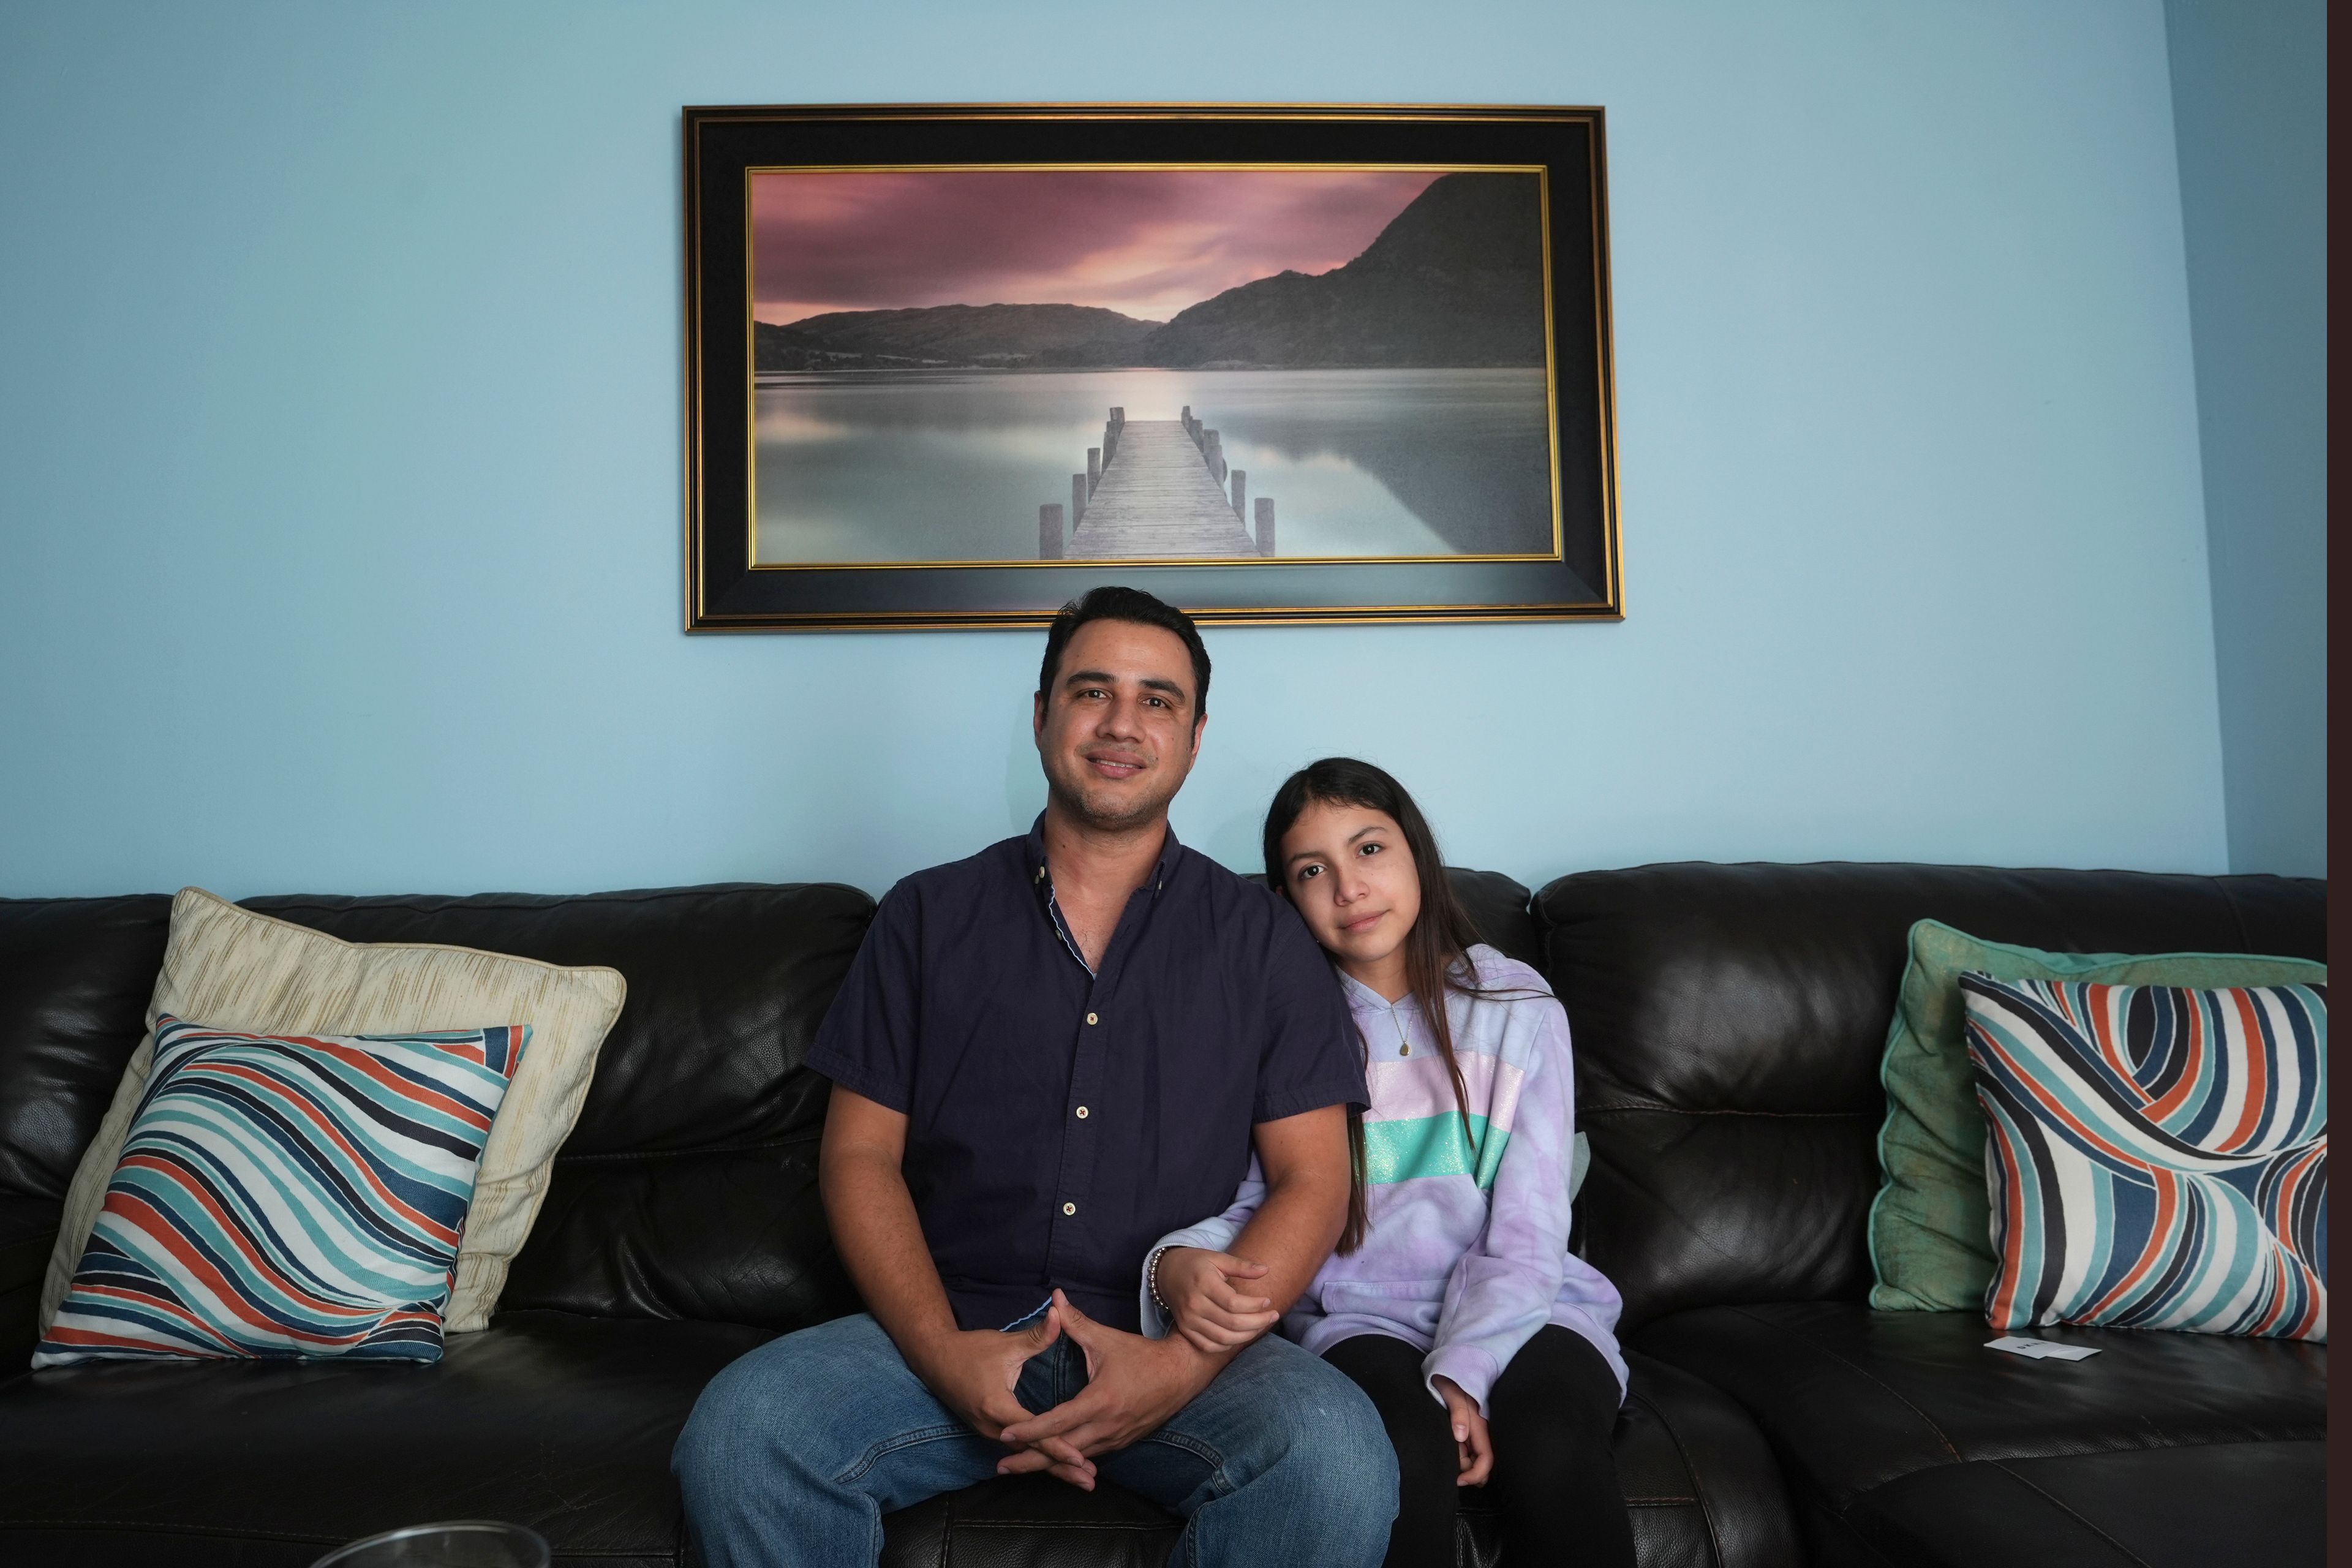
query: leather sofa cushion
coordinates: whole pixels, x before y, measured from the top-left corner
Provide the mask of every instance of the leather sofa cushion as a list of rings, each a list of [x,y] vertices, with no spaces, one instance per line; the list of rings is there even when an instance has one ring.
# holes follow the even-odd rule
[[[1626,1327],[1698,1305],[1863,1297],[1871,1283],[1865,1217],[1880,1179],[1874,1142],[1885,1108],[1877,1073],[1915,921],[1933,917],[1984,939],[2069,952],[2244,952],[2324,957],[2326,884],[2288,879],[1894,865],[1675,865],[1577,874],[1550,883],[1535,899],[1551,981],[1570,1014],[1579,1067],[1580,1126],[1590,1139],[1593,1163],[1579,1205],[1582,1251],[1624,1294]]]
[[[558,1563],[578,1568],[674,1568],[681,1547],[681,1509],[667,1456],[700,1389],[723,1365],[769,1337],[762,1331],[721,1325],[589,1319],[536,1312],[502,1314],[487,1331],[453,1339],[442,1362],[429,1366],[338,1363],[106,1363],[18,1374],[0,1385],[0,1560],[58,1564],[139,1563],[301,1568],[333,1544],[397,1526],[452,1518],[495,1518],[528,1524],[549,1538]]]
[[[2070,1554],[2068,1532],[2035,1534],[2030,1508],[2011,1526],[1995,1521],[1958,1528],[1955,1510],[1993,1505],[2039,1487],[2044,1514],[2052,1498],[2118,1542],[2147,1535],[2140,1510],[2154,1504],[2135,1476],[2156,1487],[2189,1455],[2246,1472],[2253,1492],[2304,1518],[2276,1527],[2299,1531],[2325,1513],[2305,1447],[2325,1442],[2326,1347],[2286,1341],[2079,1328],[2037,1329],[2037,1335],[2100,1349],[2083,1362],[2029,1361],[1982,1348],[1995,1335],[1976,1313],[1876,1312],[1853,1302],[1811,1302],[1700,1309],[1654,1321],[1635,1338],[1642,1350],[1710,1382],[1746,1406],[1773,1445],[1822,1560],[2049,1563],[2107,1560]],[[2162,1500],[2179,1541],[2220,1542],[2248,1507],[2242,1493],[2203,1481]],[[2225,1549],[2200,1561],[2269,1561]]]
[[[65,1197],[84,1150],[94,1137],[129,1059],[144,1035],[146,1008],[165,947],[171,900],[161,895],[116,898],[0,900],[0,1364],[19,1365],[36,1343],[38,1302]]]
[[[1880,1489],[1849,1514],[1844,1531],[1873,1563],[1898,1561],[1936,1568],[1977,1568],[1982,1564],[2063,1563],[2074,1568],[2207,1568],[2221,1563],[2319,1564],[2326,1557],[2326,1444],[2315,1440],[2122,1451],[1969,1463],[1923,1471]],[[1838,1562],[1843,1549],[1822,1555],[1823,1563]]]
[[[881,1568],[1162,1568],[1181,1533],[1181,1521],[1142,1498],[1105,1480],[1090,1494],[1045,1476],[1021,1476],[983,1482],[886,1516]]]
[[[1531,896],[1526,887],[1502,873],[1448,867],[1445,873],[1451,889],[1482,938],[1507,956],[1541,970],[1544,960],[1541,939],[1530,909]]]
[[[0,1368],[16,1364],[31,1353],[38,1339],[37,1310],[46,1273],[59,1226],[62,1205],[52,1200],[18,1196],[0,1196]]]
[[[118,898],[0,900],[0,1195],[61,1204],[84,1150],[93,1138],[131,1056],[144,1037],[146,1009],[165,951],[172,900],[160,894]]]

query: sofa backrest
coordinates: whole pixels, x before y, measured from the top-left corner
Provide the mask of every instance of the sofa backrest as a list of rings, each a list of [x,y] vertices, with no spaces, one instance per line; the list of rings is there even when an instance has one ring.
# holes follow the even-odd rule
[[[1864,1219],[1877,1184],[1878,1062],[1914,920],[1930,916],[1990,939],[2083,952],[2234,951],[2324,956],[2325,883],[2280,879],[1893,866],[1675,866],[1572,875],[1545,888],[1529,920],[1524,889],[1496,872],[1449,871],[1488,941],[1542,963],[1570,1013],[1580,1064],[1580,1121],[1595,1155],[1579,1209],[1582,1247],[1626,1294],[1628,1325],[1689,1305],[1862,1295],[1869,1282]],[[868,897],[845,886],[728,886],[598,895],[260,899],[251,907],[355,942],[435,942],[621,970],[630,994],[500,1306],[801,1326],[855,1309],[817,1199],[814,1165],[828,1086],[801,1065],[873,911]],[[138,1040],[168,931],[168,898],[0,900],[0,1348],[28,1342],[38,1285],[66,1187]]]
[[[1452,890],[1484,942],[1508,956],[1541,969],[1544,960],[1541,936],[1530,910],[1530,895],[1525,886],[1501,873],[1450,867],[1444,868]]]
[[[144,1014],[163,954],[171,900],[157,894],[111,898],[0,900],[0,1355],[31,1350],[41,1284],[68,1187],[144,1030]]]
[[[794,1327],[855,1310],[856,1297],[835,1258],[815,1187],[816,1153],[828,1086],[801,1065],[874,909],[866,894],[843,886],[729,886],[569,897],[267,898],[249,906],[352,942],[427,942],[486,949],[566,964],[610,964],[628,979],[628,1000],[604,1047],[582,1116],[556,1162],[544,1204],[501,1298],[501,1308],[547,1307],[595,1314],[674,1316]],[[30,1347],[40,1282],[68,1184],[139,1041],[167,937],[170,899],[0,900],[0,1354]]]
[[[1550,883],[1534,900],[1549,977],[1568,1009],[1579,1064],[1580,1126],[1589,1136],[1593,1162],[1579,1203],[1582,1250],[1625,1294],[1627,1325],[1700,1304],[1863,1297],[1871,1283],[1865,1218],[1881,1177],[1874,1146],[1885,1107],[1877,1071],[1915,921],[1932,917],[1981,938],[2066,952],[2236,952],[2325,958],[2325,882],[2270,878],[1850,864],[1731,865],[1692,863],[1576,874]]]
[[[628,998],[602,1051],[583,1114],[557,1159],[544,1204],[500,1297],[500,1310],[546,1308],[604,1315],[677,1317],[796,1328],[856,1310],[856,1298],[833,1253],[816,1187],[816,1156],[829,1085],[802,1065],[875,907],[866,893],[844,886],[744,884],[568,897],[257,898],[247,907],[357,942],[426,942],[474,947],[559,963],[612,965],[627,979]]]

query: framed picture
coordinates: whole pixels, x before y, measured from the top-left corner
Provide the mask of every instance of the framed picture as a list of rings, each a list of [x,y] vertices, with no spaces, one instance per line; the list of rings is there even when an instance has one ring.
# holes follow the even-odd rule
[[[1126,581],[1217,624],[1608,618],[1622,616],[1602,111],[1587,107],[1005,106],[688,108],[684,114],[687,309],[686,624],[690,631],[1032,626],[1096,583]]]

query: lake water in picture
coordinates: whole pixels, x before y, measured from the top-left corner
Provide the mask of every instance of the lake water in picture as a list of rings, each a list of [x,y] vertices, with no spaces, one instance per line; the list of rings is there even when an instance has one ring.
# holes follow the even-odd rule
[[[1129,422],[1177,419],[1184,405],[1221,436],[1227,463],[1246,472],[1249,496],[1276,501],[1276,555],[1285,558],[1553,553],[1549,416],[1541,368],[1489,369],[999,371],[978,369],[761,374],[755,390],[757,562],[767,564],[869,562],[1033,562],[1038,559],[1040,504],[1069,501],[1071,475],[1085,471],[1087,447],[1100,446],[1108,408],[1123,405]]]

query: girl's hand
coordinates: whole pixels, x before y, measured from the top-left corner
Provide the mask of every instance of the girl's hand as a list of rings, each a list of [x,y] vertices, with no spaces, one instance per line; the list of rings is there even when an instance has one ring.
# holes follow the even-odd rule
[[[1268,1272],[1263,1265],[1224,1253],[1176,1246],[1161,1253],[1155,1279],[1160,1298],[1166,1304],[1174,1330],[1203,1353],[1217,1354],[1246,1345],[1274,1325],[1278,1319],[1269,1298],[1244,1293],[1241,1287]]]
[[[1459,1487],[1484,1486],[1492,1473],[1493,1451],[1486,1418],[1481,1414],[1476,1402],[1448,1377],[1439,1373],[1432,1381],[1447,1405],[1461,1469],[1456,1480]]]

